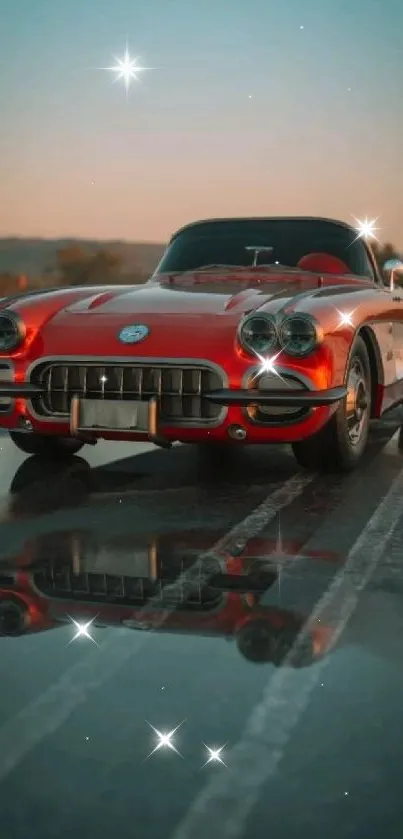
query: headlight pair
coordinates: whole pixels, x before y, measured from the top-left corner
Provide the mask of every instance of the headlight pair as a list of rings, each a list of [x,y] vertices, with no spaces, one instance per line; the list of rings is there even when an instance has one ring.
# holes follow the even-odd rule
[[[26,331],[25,324],[17,314],[13,312],[0,311],[0,353],[7,353],[12,351],[22,344],[26,335]]]
[[[322,342],[323,335],[322,331],[313,318],[308,315],[290,315],[278,323],[274,317],[266,314],[250,315],[239,328],[239,340],[241,345],[245,350],[253,355],[259,355],[266,356],[277,349],[294,356],[301,357],[309,354]]]

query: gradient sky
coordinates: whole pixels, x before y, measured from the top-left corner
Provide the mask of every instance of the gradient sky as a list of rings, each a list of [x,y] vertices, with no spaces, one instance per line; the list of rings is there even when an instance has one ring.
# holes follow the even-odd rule
[[[379,237],[403,246],[403,0],[265,0],[0,0],[0,235],[59,236],[165,241],[174,229],[196,218],[230,215],[313,214],[343,218],[379,216]],[[126,98],[125,87],[108,73],[94,69],[114,64],[114,56],[123,56],[127,39],[131,55],[140,57],[144,65],[160,68],[143,74]]]

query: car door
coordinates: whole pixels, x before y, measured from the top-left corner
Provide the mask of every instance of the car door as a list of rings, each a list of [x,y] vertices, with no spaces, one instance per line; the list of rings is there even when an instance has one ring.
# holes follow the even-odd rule
[[[384,382],[386,386],[392,384],[397,380],[396,355],[397,337],[394,320],[373,323],[371,325],[381,350],[384,372]],[[392,307],[392,293],[388,285],[386,285],[384,277],[377,264],[371,249],[364,243],[368,275],[372,276],[375,285],[383,291],[389,309],[389,299]],[[402,317],[403,315],[403,293],[402,295]]]

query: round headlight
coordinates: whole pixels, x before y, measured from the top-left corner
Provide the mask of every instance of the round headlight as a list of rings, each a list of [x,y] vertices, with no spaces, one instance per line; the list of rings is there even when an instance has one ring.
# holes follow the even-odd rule
[[[13,350],[21,344],[25,337],[25,325],[17,315],[13,313],[0,312],[0,352],[5,353]]]
[[[280,343],[283,350],[290,355],[299,356],[307,355],[315,349],[320,340],[318,329],[313,320],[307,316],[295,315],[288,318],[282,323],[280,331]]]
[[[276,347],[278,343],[278,338],[276,324],[274,320],[268,316],[263,316],[258,315],[248,318],[241,327],[239,335],[240,342],[244,349],[253,354],[265,355]]]

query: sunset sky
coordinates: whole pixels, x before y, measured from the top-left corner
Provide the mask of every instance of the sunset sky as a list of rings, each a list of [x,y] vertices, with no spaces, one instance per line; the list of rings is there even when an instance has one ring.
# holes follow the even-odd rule
[[[379,237],[403,246],[403,0],[255,0],[83,0],[0,0],[0,235],[57,237],[68,235],[91,238],[165,241],[174,229],[196,218],[231,215],[313,214],[344,218],[378,217]],[[111,65],[124,54],[127,40],[131,56],[139,56],[143,65],[158,68],[142,74],[127,96],[123,82],[113,82],[113,74],[95,68]]]

